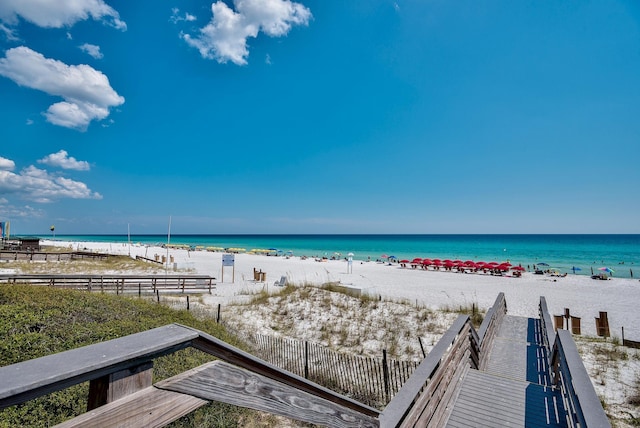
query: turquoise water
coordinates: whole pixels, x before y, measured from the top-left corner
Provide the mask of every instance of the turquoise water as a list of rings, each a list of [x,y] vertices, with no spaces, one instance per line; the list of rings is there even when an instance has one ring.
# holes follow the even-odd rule
[[[226,248],[265,249],[276,248],[283,252],[292,251],[295,256],[333,256],[338,252],[342,258],[352,252],[355,260],[380,259],[382,255],[395,256],[399,259],[427,258],[454,259],[482,261],[509,261],[513,264],[531,265],[544,262],[562,272],[573,273],[572,267],[580,268],[575,274],[590,275],[601,267],[608,267],[614,270],[613,276],[640,278],[640,235],[170,235],[171,244],[185,244],[195,246],[213,246]],[[55,238],[62,240],[109,242],[127,242],[127,235],[64,235]],[[131,242],[145,244],[167,244],[167,235],[131,235]],[[52,237],[41,235],[44,240]]]

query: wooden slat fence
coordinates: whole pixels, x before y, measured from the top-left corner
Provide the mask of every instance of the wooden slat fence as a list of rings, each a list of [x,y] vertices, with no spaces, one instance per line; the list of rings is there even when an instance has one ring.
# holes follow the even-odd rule
[[[206,292],[210,294],[215,287],[215,278],[207,275],[111,275],[60,274],[55,275],[39,274],[0,274],[0,284],[4,283],[11,284],[20,283],[36,285],[92,291],[110,292],[147,293],[156,293],[160,290],[185,292],[190,291]]]
[[[0,260],[17,261],[62,261],[88,258],[89,259],[104,259],[113,256],[103,253],[99,253],[78,251],[68,252],[46,252],[32,251],[0,250]]]
[[[379,408],[384,407],[404,384],[418,366],[420,362],[397,360],[387,360],[385,351],[380,358],[360,356],[340,353],[316,343],[285,338],[280,338],[256,333],[252,335],[254,350],[257,356],[276,366],[289,371],[368,405]]]

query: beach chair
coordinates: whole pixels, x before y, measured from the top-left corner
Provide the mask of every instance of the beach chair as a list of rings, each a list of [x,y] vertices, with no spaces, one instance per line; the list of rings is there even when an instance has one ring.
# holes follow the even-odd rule
[[[274,286],[280,286],[284,287],[286,285],[287,281],[287,277],[285,276],[281,276],[280,280],[274,282]]]

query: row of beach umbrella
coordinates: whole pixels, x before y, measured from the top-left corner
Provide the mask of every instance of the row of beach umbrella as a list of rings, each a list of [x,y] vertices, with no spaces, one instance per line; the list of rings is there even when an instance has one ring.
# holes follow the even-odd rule
[[[406,259],[398,260],[401,265],[407,265],[427,267],[432,266],[438,268],[442,267],[447,268],[482,270],[496,270],[505,272],[509,270],[516,271],[525,271],[526,269],[520,265],[514,266],[508,262],[490,262],[467,260],[468,261],[444,259],[415,258],[411,260]],[[597,270],[611,274],[615,271],[608,267],[602,267]],[[397,260],[397,256],[388,256],[383,254],[381,257],[391,260]],[[574,273],[582,269],[578,267],[571,267]],[[546,263],[538,263],[537,266],[550,266]]]
[[[443,260],[436,258],[432,259],[428,258],[414,258],[413,260],[403,259],[397,262],[401,264],[409,264],[415,266],[419,266],[426,267],[430,266],[437,267],[464,269],[481,269],[507,271],[512,270],[524,271],[526,269],[521,266],[514,266],[508,262],[490,262],[467,260],[466,261],[445,259]],[[396,257],[383,255],[382,258],[392,259],[396,259]]]

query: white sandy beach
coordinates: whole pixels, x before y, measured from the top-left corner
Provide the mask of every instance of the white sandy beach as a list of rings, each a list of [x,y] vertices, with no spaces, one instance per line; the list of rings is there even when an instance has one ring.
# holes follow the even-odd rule
[[[476,303],[483,311],[491,306],[499,292],[505,292],[509,314],[537,318],[539,297],[545,295],[551,314],[564,314],[564,308],[569,308],[573,316],[581,317],[582,335],[596,335],[595,320],[601,310],[607,312],[612,336],[621,337],[623,326],[625,338],[640,341],[640,312],[636,309],[640,298],[640,282],[636,279],[612,278],[606,281],[592,279],[585,275],[569,275],[565,277],[553,277],[525,272],[521,278],[483,274],[470,274],[407,268],[375,262],[352,261],[352,273],[348,273],[348,263],[343,260],[316,261],[312,258],[286,257],[246,254],[235,254],[235,266],[222,268],[222,253],[169,249],[168,255],[175,261],[168,268],[188,269],[195,273],[211,275],[218,279],[215,294],[205,299],[213,305],[247,297],[247,292],[274,289],[274,282],[285,276],[293,285],[306,283],[319,285],[328,282],[338,282],[387,299],[404,299],[434,308],[451,307]],[[74,249],[96,251],[152,258],[156,255],[167,256],[166,248],[118,243],[45,241],[41,245],[70,246]],[[263,284],[253,281],[253,268],[266,272],[266,280]]]

